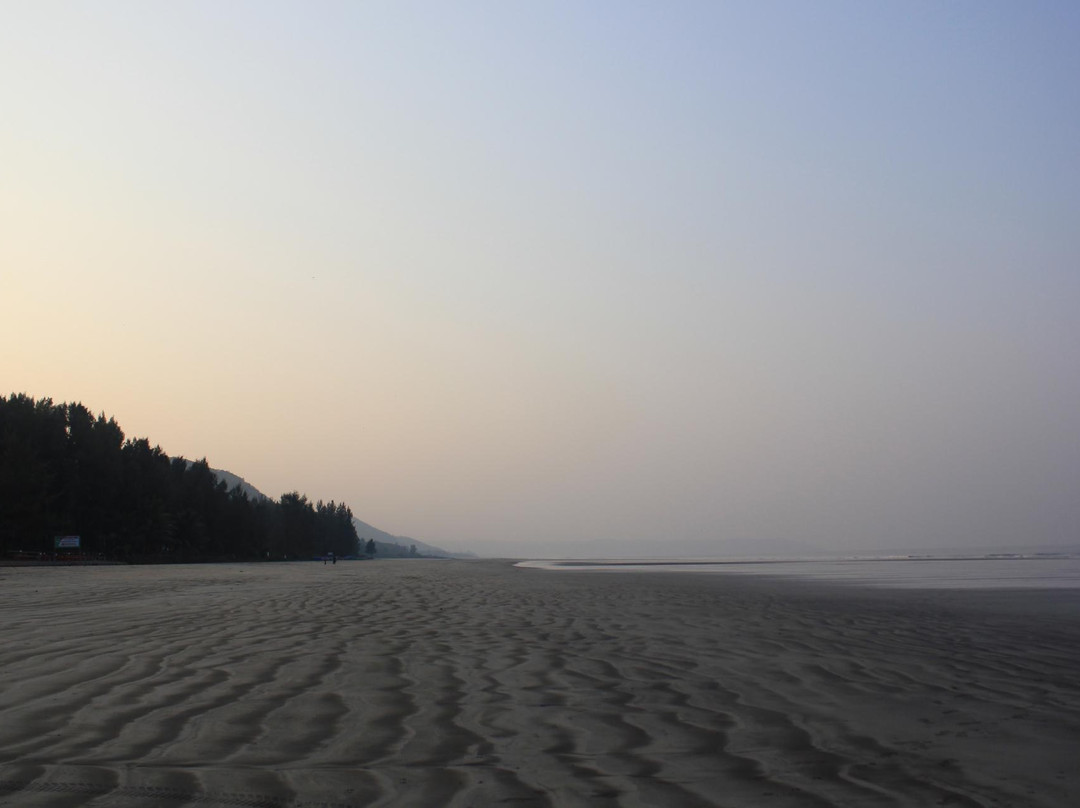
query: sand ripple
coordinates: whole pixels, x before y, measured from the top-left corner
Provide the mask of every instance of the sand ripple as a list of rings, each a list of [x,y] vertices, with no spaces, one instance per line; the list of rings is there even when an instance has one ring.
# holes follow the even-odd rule
[[[502,562],[406,562],[0,570],[0,804],[26,806],[489,806],[1069,806],[1080,804],[1080,601],[1069,591],[977,593],[854,590],[719,576],[564,573],[516,569]]]

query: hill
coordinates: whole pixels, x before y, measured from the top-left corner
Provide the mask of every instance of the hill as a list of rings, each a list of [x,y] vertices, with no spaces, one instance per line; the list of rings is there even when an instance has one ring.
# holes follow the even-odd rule
[[[453,553],[444,549],[413,538],[391,534],[354,517],[353,524],[362,543],[370,539],[376,541],[376,555],[384,557],[408,557],[412,555],[410,548],[415,546],[417,555],[436,557],[473,557],[472,553]],[[212,473],[231,490],[239,488],[253,500],[272,500],[240,476],[225,470],[211,469]]]
[[[407,549],[415,545],[418,555],[441,557],[450,557],[459,558],[476,557],[471,553],[453,553],[438,547],[410,537],[393,535],[372,526],[354,517],[353,523],[361,540],[374,539],[377,544],[384,544]]]

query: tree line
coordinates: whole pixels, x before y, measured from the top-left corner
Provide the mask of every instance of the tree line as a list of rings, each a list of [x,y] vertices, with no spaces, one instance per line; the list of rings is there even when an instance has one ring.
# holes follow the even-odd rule
[[[53,553],[55,536],[79,535],[82,554],[113,560],[172,562],[269,559],[274,560],[304,559],[331,553],[341,557],[359,554],[365,547],[360,546],[349,507],[342,503],[312,502],[298,491],[285,494],[277,501],[250,497],[238,487],[231,490],[213,474],[205,459],[193,462],[171,457],[145,439],[127,439],[115,419],[93,414],[80,403],[55,404],[48,398],[37,400],[20,393],[0,398],[0,555],[18,552]]]

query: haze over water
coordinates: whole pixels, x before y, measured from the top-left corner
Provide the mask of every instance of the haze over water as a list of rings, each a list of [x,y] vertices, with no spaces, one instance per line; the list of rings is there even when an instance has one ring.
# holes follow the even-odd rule
[[[676,559],[568,561],[522,561],[517,566],[563,572],[580,571],[747,575],[800,578],[866,586],[924,589],[1080,589],[1080,557],[925,557],[919,558],[746,559]]]
[[[1080,4],[1064,2],[749,2],[159,3],[108,0],[92,3],[7,3],[0,31],[0,391],[83,403],[166,450],[238,474],[272,497],[291,491],[345,503],[366,523],[448,548],[504,557],[875,553],[930,547],[1059,547],[1080,544],[1080,157]]]

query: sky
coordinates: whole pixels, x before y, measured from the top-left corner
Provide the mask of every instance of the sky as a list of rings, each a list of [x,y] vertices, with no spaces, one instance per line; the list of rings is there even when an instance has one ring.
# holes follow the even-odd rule
[[[298,489],[313,499],[345,501],[364,522],[451,549],[490,555],[720,555],[783,547],[847,553],[910,549],[1080,544],[1080,6],[1071,2],[267,2],[0,2],[0,392],[80,402],[167,451],[237,473],[271,496]]]

